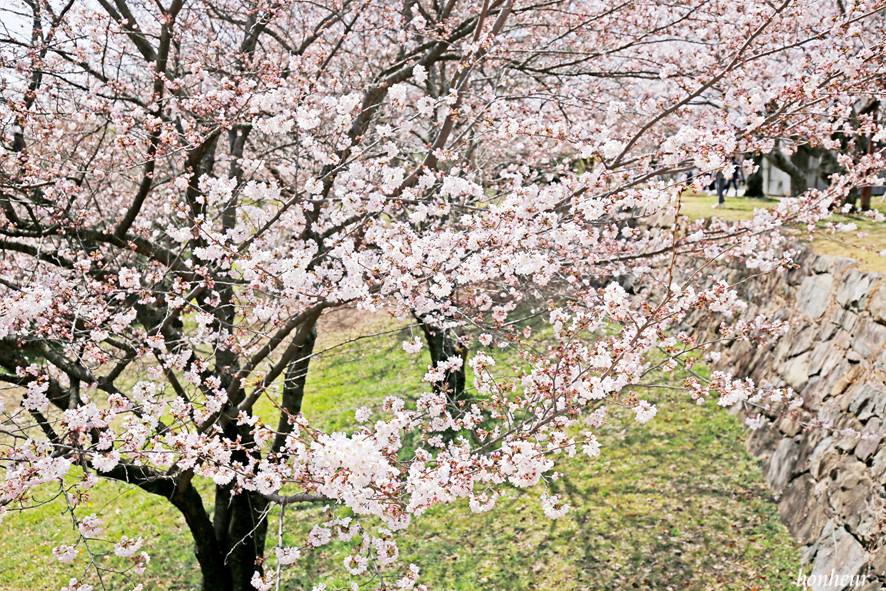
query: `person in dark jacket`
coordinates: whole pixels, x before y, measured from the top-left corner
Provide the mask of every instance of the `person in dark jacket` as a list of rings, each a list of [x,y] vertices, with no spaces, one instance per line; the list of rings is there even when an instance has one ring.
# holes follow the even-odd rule
[[[730,161],[733,164],[734,168],[731,178],[726,183],[725,188],[725,192],[728,192],[730,185],[734,188],[735,196],[738,196],[739,187],[739,183],[744,184],[744,180],[742,168],[734,158]]]
[[[717,171],[714,181],[715,186],[718,198],[718,203],[712,207],[716,208],[721,208],[725,203],[725,188],[726,186],[725,177],[722,171]]]

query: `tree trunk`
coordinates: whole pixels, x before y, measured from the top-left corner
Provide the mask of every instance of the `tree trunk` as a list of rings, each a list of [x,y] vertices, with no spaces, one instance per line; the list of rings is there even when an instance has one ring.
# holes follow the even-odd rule
[[[867,211],[871,209],[872,188],[869,184],[861,188],[860,207],[862,211]],[[867,154],[873,156],[875,149],[873,138],[873,133],[867,139]],[[869,111],[875,122],[877,119],[879,101],[875,101]]]
[[[183,515],[194,542],[194,550],[202,575],[201,590],[206,591],[240,591],[245,587],[234,587],[229,567],[225,562],[225,550],[221,544],[198,491],[194,485],[192,471],[179,472],[171,477],[142,466],[121,462],[110,471],[103,474],[103,477],[134,485],[149,493],[165,498]]]
[[[267,510],[270,502],[260,494],[252,491],[241,491],[235,495],[232,486],[216,486],[216,500],[213,521],[213,528],[224,563],[222,570],[229,583],[229,587],[214,587],[218,573],[209,572],[200,563],[204,581],[203,591],[218,589],[237,591],[255,591],[250,582],[254,573],[262,570],[255,562],[264,555],[268,529]],[[296,416],[300,411],[310,359],[316,338],[316,328],[312,329],[289,365],[285,376],[281,404],[285,412],[281,412],[278,434],[274,441],[271,454],[276,454],[282,449],[286,436],[293,428],[288,416]],[[229,423],[225,432],[227,437],[235,438],[239,436],[244,443],[252,443],[248,430]],[[241,452],[231,457],[233,461],[247,462],[246,453]]]
[[[807,181],[805,171],[799,167],[779,149],[774,149],[765,156],[771,163],[789,175],[791,182],[791,194],[794,196],[800,195],[808,189]]]
[[[863,211],[867,211],[871,209],[872,187],[868,185],[861,188],[860,193],[860,209]]]
[[[251,491],[241,491],[237,494],[232,494],[232,486],[216,486],[216,503],[213,524],[220,550],[224,560],[224,572],[229,581],[231,591],[255,591],[250,582],[254,573],[261,570],[255,561],[264,555],[267,531],[266,511],[269,501],[259,494]],[[201,565],[203,580],[203,591],[216,589],[208,582],[215,579],[216,573],[209,572]]]
[[[299,348],[292,361],[289,365],[285,374],[281,404],[283,411],[281,412],[276,436],[272,448],[272,453],[278,453],[285,443],[286,435],[292,431],[292,424],[289,419],[298,415],[301,410],[305,384],[311,358],[317,334],[315,325],[308,334],[305,341]]]
[[[423,317],[414,314],[422,330],[429,349],[433,366],[452,357],[462,357],[462,365],[458,370],[448,371],[443,381],[434,384],[434,390],[445,394],[448,400],[452,402],[457,402],[463,398],[466,382],[466,348],[457,341],[448,329],[440,329],[427,316]]]
[[[174,496],[172,502],[182,513],[188,525],[195,543],[194,552],[201,570],[202,580],[201,591],[239,591],[239,588],[234,587],[229,568],[225,563],[225,554],[215,534],[213,526],[204,508],[200,494],[190,482],[181,493]]]
[[[756,171],[748,175],[746,179],[746,184],[745,197],[764,197],[762,167],[763,157],[759,155],[755,155],[751,158],[757,167]]]

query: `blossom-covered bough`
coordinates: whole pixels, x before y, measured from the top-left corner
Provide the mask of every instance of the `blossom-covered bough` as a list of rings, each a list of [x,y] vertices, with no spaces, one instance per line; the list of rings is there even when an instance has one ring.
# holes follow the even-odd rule
[[[105,583],[108,567],[125,570],[134,587],[150,561],[136,532],[110,541],[86,501],[98,478],[119,482],[167,499],[186,518],[206,590],[273,589],[304,554],[337,538],[353,548],[344,565],[358,588],[412,588],[420,584],[419,566],[398,564],[395,536],[430,507],[467,498],[472,511],[489,510],[504,486],[533,487],[552,475],[557,454],[601,453],[595,434],[610,403],[631,407],[640,423],[654,419],[656,407],[640,397],[654,372],[695,362],[714,345],[674,329],[689,311],[702,307],[724,314],[723,339],[766,339],[782,329],[778,322],[730,323],[741,304],[732,286],[708,278],[717,265],[738,262],[766,274],[790,263],[782,226],[811,229],[855,187],[877,183],[886,133],[871,115],[857,115],[853,104],[883,97],[882,0],[624,2],[533,0],[272,1],[20,0],[4,7],[0,59],[0,376],[5,385],[0,433],[0,512],[23,511],[55,490],[76,526],[54,550],[56,559],[85,565],[65,589],[84,591]],[[299,412],[306,384],[320,317],[341,307],[417,320],[434,355],[426,393],[386,398],[382,412],[356,409],[353,431],[324,433]],[[825,190],[811,190],[736,224],[680,217],[682,195],[703,188],[719,170],[731,175],[731,157],[805,146],[836,150],[849,138],[861,147],[838,155],[840,169]],[[692,376],[684,386],[697,401],[761,404],[786,396],[716,372],[710,382]],[[305,502],[326,502],[331,509],[300,546],[282,547],[285,506]],[[498,344],[520,351],[526,369],[517,376],[497,365],[494,350],[467,351]],[[533,307],[550,327],[546,346],[519,322]],[[553,519],[570,510],[564,499],[541,492],[540,508]],[[213,482],[212,512],[195,483]],[[281,516],[277,537],[267,526],[271,510]],[[463,381],[465,363],[475,376],[470,389]],[[415,353],[424,345],[415,339],[403,347]]]

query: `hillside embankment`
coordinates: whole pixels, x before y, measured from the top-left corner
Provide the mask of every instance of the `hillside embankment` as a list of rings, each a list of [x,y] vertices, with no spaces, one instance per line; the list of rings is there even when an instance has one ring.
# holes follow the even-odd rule
[[[749,305],[741,316],[748,321],[761,314],[789,322],[789,332],[762,348],[746,342],[735,342],[724,349],[717,367],[777,387],[790,386],[803,397],[803,407],[788,413],[784,407],[764,410],[770,421],[761,429],[749,432],[746,444],[749,453],[762,461],[766,483],[778,501],[779,514],[793,536],[803,545],[802,561],[813,590],[862,589],[866,591],[886,590],[886,446],[883,441],[886,430],[886,279],[882,274],[864,271],[855,260],[819,254],[802,247],[795,270],[749,279],[737,288]],[[688,317],[686,325],[711,336],[724,318],[701,310]],[[751,270],[733,269],[720,276],[732,285],[750,277]],[[849,429],[863,433],[862,437],[849,433]]]

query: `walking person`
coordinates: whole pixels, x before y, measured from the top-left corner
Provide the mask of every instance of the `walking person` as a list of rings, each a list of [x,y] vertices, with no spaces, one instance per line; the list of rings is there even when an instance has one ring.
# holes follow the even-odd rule
[[[731,162],[734,167],[731,178],[726,182],[725,191],[728,194],[730,183],[734,189],[736,198],[739,194],[739,183],[744,184],[744,177],[742,169],[736,160],[732,157]]]
[[[714,182],[718,198],[718,203],[712,207],[717,208],[721,208],[725,203],[725,188],[726,186],[725,177],[722,171],[717,171]]]

